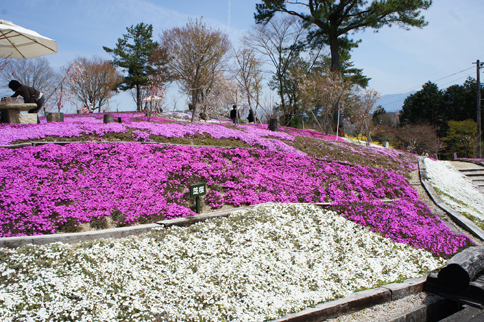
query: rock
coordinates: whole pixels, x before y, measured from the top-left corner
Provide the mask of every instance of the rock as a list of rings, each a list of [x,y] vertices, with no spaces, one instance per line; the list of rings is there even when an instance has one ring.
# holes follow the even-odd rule
[[[108,123],[114,122],[114,116],[110,114],[105,114],[103,118],[103,123],[107,124]]]
[[[18,117],[18,123],[27,124],[33,124],[38,123],[38,117],[37,113],[29,113],[27,114],[19,114]]]
[[[210,119],[209,115],[207,113],[203,112],[202,112],[198,115],[200,115],[200,119],[204,120],[206,121]]]
[[[47,117],[47,122],[63,122],[64,120],[64,113],[47,113],[46,119]]]

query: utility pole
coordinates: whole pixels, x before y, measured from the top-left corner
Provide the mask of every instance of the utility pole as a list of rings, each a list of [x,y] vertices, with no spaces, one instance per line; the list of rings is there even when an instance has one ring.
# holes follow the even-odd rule
[[[477,82],[477,126],[478,146],[478,158],[481,158],[482,154],[481,153],[481,96],[480,89],[481,91],[480,78],[480,69],[484,64],[477,60],[476,65],[477,71],[477,78],[476,76]]]

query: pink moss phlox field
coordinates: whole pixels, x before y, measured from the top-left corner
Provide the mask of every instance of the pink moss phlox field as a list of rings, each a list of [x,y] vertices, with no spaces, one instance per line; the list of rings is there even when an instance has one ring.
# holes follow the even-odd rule
[[[294,138],[287,138],[281,135],[285,133],[291,136],[305,136],[309,137],[320,138],[330,140],[335,140],[339,141],[346,142],[343,138],[332,135],[325,134],[311,129],[301,129],[284,126],[278,126],[278,132],[275,132],[268,130],[268,124],[252,124],[244,126],[250,130],[255,129],[253,128],[267,130],[270,135],[279,137],[283,139],[288,139],[292,141]]]
[[[375,209],[364,212],[345,213],[349,219],[375,228],[394,240],[407,243],[439,253],[451,252],[462,246],[464,237],[456,236],[442,227],[443,223],[425,210],[417,211],[420,202],[416,193],[403,176],[390,171],[360,166],[352,166],[318,160],[297,154],[253,149],[196,148],[185,146],[158,146],[133,143],[74,143],[64,146],[52,144],[18,149],[0,148],[0,191],[4,197],[0,202],[0,237],[55,233],[66,222],[89,223],[92,219],[108,216],[117,210],[126,216],[124,224],[130,225],[153,215],[174,218],[194,214],[189,208],[193,203],[187,188],[190,183],[206,182],[209,190],[203,203],[215,208],[227,204],[237,206],[267,202],[296,203],[333,202],[336,206],[351,203],[374,203],[382,198],[401,199],[397,207],[390,208],[376,203]],[[379,226],[382,215],[389,219]],[[365,223],[361,221],[358,216],[363,216]],[[412,215],[405,215],[409,210]],[[399,208],[399,213],[393,214]]]
[[[416,155],[399,151],[394,149],[390,149],[377,146],[372,146],[356,145],[347,141],[343,138],[328,134],[321,133],[310,129],[300,129],[282,126],[277,129],[292,136],[296,136],[318,138],[324,140],[320,142],[321,147],[320,150],[323,151],[328,149],[331,150],[333,149],[324,143],[329,143],[339,148],[338,152],[343,155],[358,155],[373,160],[377,157],[379,158],[379,162],[383,162],[382,157],[391,160],[399,165],[402,170],[396,170],[400,174],[404,174],[403,168],[408,170],[406,171],[412,171],[418,168],[416,159]],[[268,124],[256,124],[249,126],[252,128],[268,129]],[[332,155],[332,160],[350,164],[350,162],[344,160],[344,156],[339,160],[336,156]],[[306,142],[306,144],[314,145],[314,142]],[[287,139],[283,137],[279,137],[282,139]]]
[[[80,137],[84,134],[96,134],[102,137],[105,133],[114,132],[126,132],[126,128],[124,124],[119,123],[99,124],[91,122],[51,122],[53,123],[20,125],[8,125],[0,127],[0,145],[7,145],[18,140],[42,139],[48,136],[71,137]]]
[[[331,160],[346,163],[350,163],[346,160],[359,156],[361,160],[374,160],[375,166],[379,166],[383,163],[389,163],[391,161],[397,165],[395,171],[399,174],[404,174],[418,169],[418,164],[416,155],[399,151],[398,150],[386,148],[360,145],[356,145],[345,141],[338,141],[325,139],[317,144],[313,142],[308,143],[316,146],[320,145],[319,151],[334,150],[330,145],[337,147],[338,153],[331,155]]]
[[[139,122],[141,120],[146,120],[147,118],[144,113],[137,112],[127,113],[126,112],[122,113],[112,112],[107,113],[97,113],[75,114],[64,114],[64,122],[75,123],[93,123],[102,124],[103,122],[104,115],[109,114],[114,116],[114,120],[117,122],[120,116],[123,123]],[[48,124],[47,120],[45,116],[39,117],[41,124]],[[155,121],[172,121],[170,120],[158,117],[153,117],[152,120]]]
[[[381,232],[383,236],[391,239],[397,242],[407,244],[416,248],[426,249],[436,255],[448,258],[465,248],[475,244],[465,235],[457,235],[435,215],[431,211],[425,203],[415,199],[402,199],[389,203],[385,203],[380,200],[372,200],[361,203],[346,201],[335,202],[333,206],[348,219],[357,223],[362,226],[368,226],[372,231]]]
[[[270,136],[291,141],[294,141],[294,137],[284,132],[278,131],[274,131],[268,130],[267,125],[267,124],[260,124],[256,125],[242,125],[237,127],[240,128],[244,130],[249,133],[252,133],[259,136],[264,137]]]
[[[69,137],[80,137],[84,134],[95,134],[101,137],[107,133],[125,133],[128,129],[135,130],[132,135],[134,141],[147,142],[153,141],[148,136],[155,135],[170,138],[175,137],[180,138],[186,136],[192,137],[196,134],[208,134],[217,139],[224,138],[232,138],[240,140],[252,146],[258,145],[266,149],[304,155],[306,154],[278,140],[264,137],[262,136],[272,136],[289,140],[293,140],[295,138],[285,133],[273,132],[268,130],[252,128],[247,128],[239,125],[238,129],[229,128],[223,125],[213,124],[194,123],[187,124],[175,123],[140,122],[135,120],[143,116],[131,117],[127,117],[124,124],[115,122],[107,124],[102,124],[102,114],[95,114],[95,116],[78,116],[76,115],[64,118],[65,122],[56,122],[39,124],[19,125],[5,125],[0,127],[0,145],[7,145],[18,140],[43,139],[48,136]]]

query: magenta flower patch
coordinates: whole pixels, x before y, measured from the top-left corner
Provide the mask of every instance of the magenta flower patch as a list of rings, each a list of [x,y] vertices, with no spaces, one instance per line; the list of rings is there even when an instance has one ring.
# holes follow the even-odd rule
[[[192,215],[193,200],[189,197],[188,184],[206,182],[209,190],[204,202],[214,208],[227,204],[236,206],[257,204],[266,202],[295,203],[333,202],[347,218],[380,232],[395,241],[402,242],[440,254],[450,254],[470,243],[467,237],[455,235],[418,200],[418,196],[403,176],[390,171],[316,160],[310,157],[292,153],[252,149],[229,149],[147,145],[134,143],[74,143],[64,146],[51,144],[19,149],[0,149],[0,191],[4,197],[0,204],[0,237],[55,233],[65,223],[85,223],[114,214],[122,214],[123,224],[130,225],[156,216],[168,219]],[[402,199],[392,206],[380,203],[381,198]]]

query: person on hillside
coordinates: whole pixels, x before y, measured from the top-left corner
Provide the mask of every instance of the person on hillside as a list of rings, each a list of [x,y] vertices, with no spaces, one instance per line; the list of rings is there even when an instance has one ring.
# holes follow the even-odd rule
[[[8,85],[10,89],[14,90],[14,94],[10,97],[16,97],[20,95],[24,99],[24,103],[36,103],[38,106],[28,111],[28,113],[38,113],[42,107],[44,103],[44,94],[30,86],[23,85],[19,82],[15,80],[11,80]]]
[[[251,123],[255,122],[254,111],[253,112],[252,108],[249,109],[249,114],[247,118],[249,123]]]
[[[238,110],[237,109],[236,105],[233,105],[233,108],[230,113],[230,116],[234,124],[239,124],[240,115]]]

